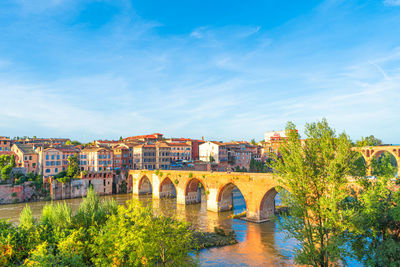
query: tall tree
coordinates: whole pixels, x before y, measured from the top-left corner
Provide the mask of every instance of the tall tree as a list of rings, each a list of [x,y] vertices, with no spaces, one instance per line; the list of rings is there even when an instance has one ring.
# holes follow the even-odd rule
[[[358,147],[371,146],[377,146],[382,144],[382,141],[374,136],[372,135],[371,135],[364,138],[363,136],[361,139],[362,140],[358,140],[355,145]]]
[[[336,135],[334,130],[330,127],[324,118],[321,122],[306,124],[305,130],[306,140],[302,142],[294,124],[290,122],[287,124],[286,133],[288,139],[284,141],[280,150],[282,158],[275,157],[272,167],[279,177],[279,181],[282,188],[280,191],[283,203],[289,207],[289,214],[283,215],[279,223],[280,227],[287,232],[289,237],[297,239],[300,245],[296,252],[295,259],[296,263],[317,266],[329,266],[338,262],[345,253],[344,241],[338,237],[344,228],[340,221],[343,215],[337,204],[345,199],[348,181],[346,177],[350,174],[354,154],[351,150],[352,145],[348,136],[344,133]]]
[[[80,172],[79,168],[79,164],[78,157],[76,156],[70,156],[68,159],[67,176],[73,178],[78,176]]]

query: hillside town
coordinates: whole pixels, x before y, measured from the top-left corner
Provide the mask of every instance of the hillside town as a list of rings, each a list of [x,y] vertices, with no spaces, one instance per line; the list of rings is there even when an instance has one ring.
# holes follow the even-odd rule
[[[270,158],[271,154],[278,154],[279,145],[285,138],[285,131],[273,131],[264,133],[264,138],[261,142],[233,141],[228,142],[220,141],[207,141],[203,138],[199,139],[183,138],[169,138],[160,133],[128,137],[117,140],[98,140],[85,144],[65,138],[41,138],[31,137],[18,138],[0,137],[0,157],[12,159],[12,168],[1,170],[0,203],[14,203],[46,198],[50,199],[62,199],[86,196],[87,189],[92,185],[98,194],[102,195],[131,192],[131,184],[127,179],[127,170],[182,170],[205,171],[234,172],[268,172],[264,163]],[[68,168],[75,162],[76,171],[72,174],[68,174]],[[36,180],[36,188],[31,184]],[[43,182],[43,188],[37,185]],[[37,177],[32,180],[26,177]],[[43,192],[38,194],[38,189]]]

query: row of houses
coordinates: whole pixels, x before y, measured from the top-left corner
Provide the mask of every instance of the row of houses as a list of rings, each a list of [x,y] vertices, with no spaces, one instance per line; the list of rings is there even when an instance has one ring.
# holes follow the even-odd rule
[[[27,172],[41,173],[45,176],[53,176],[67,169],[69,156],[77,156],[81,171],[99,172],[119,170],[138,169],[169,169],[183,166],[176,163],[186,163],[191,166],[204,163],[218,165],[218,170],[234,171],[237,167],[248,169],[252,159],[261,162],[266,160],[271,153],[278,153],[280,144],[285,137],[283,132],[265,133],[265,140],[256,144],[243,141],[234,141],[228,142],[199,140],[186,138],[164,138],[162,134],[158,133],[146,135],[128,137],[117,141],[101,140],[94,141],[90,146],[75,145],[66,145],[69,139],[61,138],[11,140],[5,137],[0,137],[0,154],[15,154],[17,167],[27,168]]]

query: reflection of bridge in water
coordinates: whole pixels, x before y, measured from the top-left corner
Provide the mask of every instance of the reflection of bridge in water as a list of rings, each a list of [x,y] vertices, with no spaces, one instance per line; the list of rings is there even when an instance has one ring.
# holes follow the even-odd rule
[[[131,170],[129,173],[129,182],[132,182],[132,192],[137,195],[152,193],[152,198],[157,199],[168,197],[176,197],[177,203],[187,205],[201,202],[201,192],[205,192],[207,205],[207,210],[216,212],[223,211],[232,210],[233,206],[233,202],[232,191],[237,187],[243,196],[246,203],[247,217],[248,221],[260,222],[269,220],[275,211],[275,197],[277,193],[275,188],[278,184],[276,179],[272,174],[262,173],[235,173],[184,171],[179,171],[165,170],[161,171]]]

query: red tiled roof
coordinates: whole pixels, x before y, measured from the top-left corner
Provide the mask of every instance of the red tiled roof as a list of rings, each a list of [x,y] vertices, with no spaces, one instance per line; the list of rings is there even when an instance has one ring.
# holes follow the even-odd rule
[[[159,133],[155,133],[155,134],[146,135],[134,136],[124,138],[123,140],[141,139],[155,139],[159,138],[155,135],[163,135]]]

